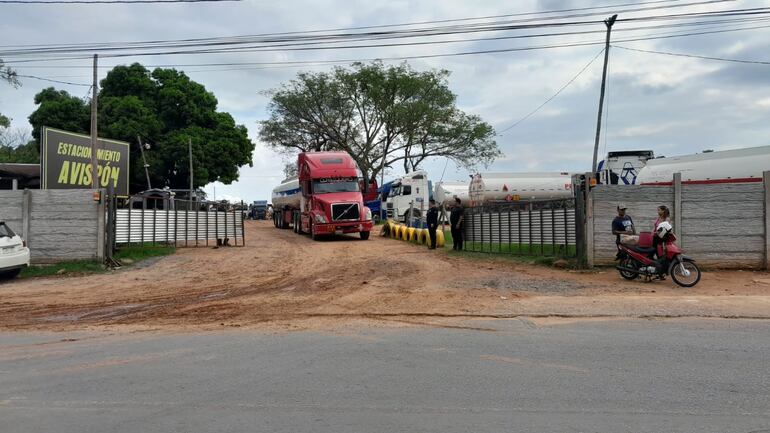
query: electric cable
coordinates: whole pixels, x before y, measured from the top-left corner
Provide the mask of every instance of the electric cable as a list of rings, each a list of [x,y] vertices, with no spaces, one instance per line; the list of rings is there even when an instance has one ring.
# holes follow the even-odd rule
[[[573,83],[581,74],[587,70],[590,65],[604,52],[604,48],[602,48],[584,67],[555,93],[536,108],[523,117],[513,124],[497,133],[498,136],[502,136],[506,132],[522,123],[537,112],[551,101],[556,98],[559,94]]]

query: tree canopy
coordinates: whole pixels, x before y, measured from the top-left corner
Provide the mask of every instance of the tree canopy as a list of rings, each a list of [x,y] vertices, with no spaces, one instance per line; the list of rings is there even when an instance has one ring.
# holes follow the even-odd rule
[[[448,87],[448,71],[415,71],[405,63],[397,66],[384,66],[380,61],[369,64],[355,63],[349,68],[336,67],[332,72],[310,73],[300,72],[295,79],[267,93],[271,97],[268,119],[261,122],[260,138],[275,149],[288,154],[305,151],[345,150],[354,158],[366,179],[374,179],[387,167],[401,164],[406,172],[415,170],[429,157],[446,157],[467,168],[489,164],[502,154],[494,140],[494,129],[475,115],[466,114],[456,107],[456,96]]]
[[[230,114],[217,111],[218,100],[202,85],[193,81],[182,72],[172,69],[156,69],[151,72],[140,64],[113,68],[100,83],[98,98],[98,132],[100,137],[130,142],[131,163],[130,186],[132,191],[145,190],[147,186],[137,136],[151,147],[146,153],[152,187],[189,188],[188,140],[192,141],[194,188],[215,181],[230,183],[238,179],[240,166],[250,164],[255,144],[249,140],[246,128],[236,123]],[[90,134],[90,102],[50,87],[37,94],[34,102],[39,106],[29,117],[35,139],[39,137],[40,127],[45,126]]]

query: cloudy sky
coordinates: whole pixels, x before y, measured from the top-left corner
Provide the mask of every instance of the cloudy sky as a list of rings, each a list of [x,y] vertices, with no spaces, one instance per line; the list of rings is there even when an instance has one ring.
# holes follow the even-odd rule
[[[596,22],[579,27],[489,32],[418,39],[422,41],[461,41],[408,46],[302,51],[226,53],[101,59],[99,75],[103,79],[111,66],[137,61],[146,65],[190,65],[178,67],[217,96],[220,110],[230,112],[238,123],[245,125],[256,144],[252,167],[242,167],[238,183],[208,185],[206,191],[217,198],[266,199],[282,177],[282,159],[257,140],[258,121],[265,118],[268,99],[260,93],[293,78],[299,70],[323,71],[331,65],[224,67],[195,65],[210,63],[255,63],[405,57],[592,42],[596,45],[411,59],[409,63],[416,69],[444,69],[451,70],[450,87],[457,95],[460,109],[479,115],[502,133],[496,139],[505,155],[486,171],[585,171],[591,168],[602,67],[603,19],[617,11],[620,19],[711,11],[770,7],[770,1],[743,1],[705,2],[696,0],[632,2],[628,0],[571,1],[548,0],[496,1],[424,0],[349,0],[283,1],[247,0],[217,3],[74,5],[0,4],[3,21],[3,50],[26,45],[188,39],[344,28],[532,13],[522,15],[419,26],[544,18],[568,14],[551,12],[566,9],[612,6],[580,12],[595,14],[577,19]],[[614,150],[653,149],[657,154],[673,155],[770,144],[770,64],[732,62],[656,54],[613,48],[610,52],[609,77],[606,104],[607,114],[599,154]],[[770,15],[729,18],[735,21],[705,24],[705,19],[642,21],[619,21],[613,28],[613,43],[620,47],[730,59],[770,62]],[[12,118],[14,126],[29,128],[26,118],[34,110],[33,95],[51,85],[85,98],[91,78],[90,60],[18,62],[22,57],[4,57],[18,73],[87,85],[81,86],[23,78],[21,88],[0,85],[0,112]],[[579,35],[474,41],[465,40],[564,31],[597,31]],[[444,180],[466,180],[469,173],[449,162]],[[429,161],[425,166],[434,180],[440,179],[446,160]],[[516,124],[573,80],[570,85],[531,116]],[[699,24],[686,27],[658,27],[674,23]],[[714,32],[686,37],[680,34]]]

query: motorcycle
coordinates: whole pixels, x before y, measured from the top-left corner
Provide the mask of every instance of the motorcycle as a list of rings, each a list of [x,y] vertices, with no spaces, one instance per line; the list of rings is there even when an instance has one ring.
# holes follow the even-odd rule
[[[675,242],[677,238],[669,227],[659,228],[659,232],[653,234],[648,232],[640,233],[639,246],[630,246],[617,243],[618,253],[616,259],[621,263],[616,267],[623,279],[634,280],[640,277],[648,282],[654,279],[663,279],[669,274],[675,283],[683,287],[693,287],[700,281],[701,272],[694,260],[684,255],[682,250]],[[653,248],[652,236],[658,235],[662,240]],[[653,258],[657,252],[658,259]]]

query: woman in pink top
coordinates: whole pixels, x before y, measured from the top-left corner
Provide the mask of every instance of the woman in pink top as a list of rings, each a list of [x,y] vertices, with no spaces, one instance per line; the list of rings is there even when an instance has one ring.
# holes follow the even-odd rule
[[[653,233],[656,232],[659,224],[665,221],[671,223],[670,216],[670,212],[667,206],[662,205],[657,208],[658,217],[654,223]]]
[[[653,247],[657,250],[657,244],[662,241],[657,234],[658,225],[665,221],[671,223],[670,216],[670,212],[667,206],[662,205],[657,208],[658,218],[654,221],[653,238]],[[666,245],[664,241],[663,246],[663,254],[661,257],[666,257]]]

